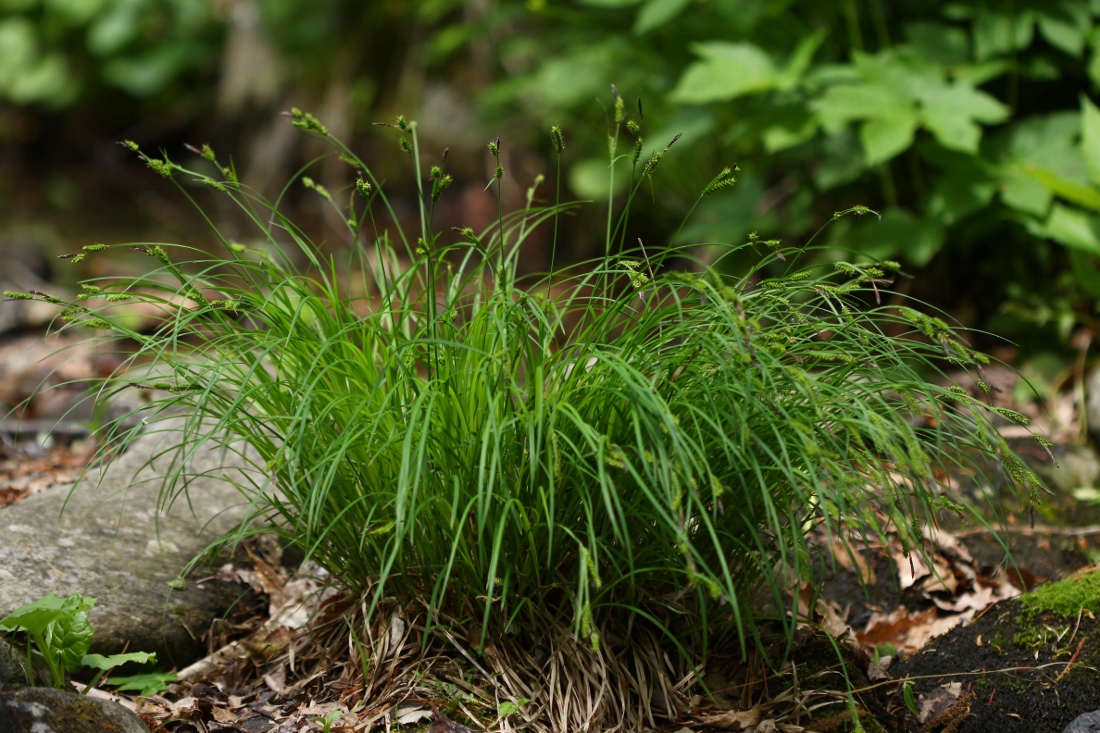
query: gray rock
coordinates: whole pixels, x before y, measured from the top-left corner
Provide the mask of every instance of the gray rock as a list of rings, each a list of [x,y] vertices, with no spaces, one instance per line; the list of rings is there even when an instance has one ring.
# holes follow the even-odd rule
[[[8,720],[4,720],[0,712],[0,733],[31,731],[35,733],[86,733],[93,731],[104,733],[148,733],[148,728],[135,714],[115,702],[83,696],[73,691],[38,687],[11,692],[0,692],[0,710],[6,712]]]
[[[23,662],[14,648],[0,637],[0,689],[13,682],[17,684],[26,684],[26,677]]]
[[[1075,719],[1064,729],[1062,733],[1100,733],[1100,710],[1083,714]]]
[[[238,456],[205,449],[188,458],[188,472],[205,474],[189,482],[186,496],[180,495],[169,509],[157,504],[164,474],[172,475],[175,452],[164,452],[180,440],[180,421],[157,423],[156,431],[141,437],[106,472],[94,471],[76,486],[59,486],[39,492],[0,511],[0,617],[50,592],[62,597],[75,593],[96,597],[99,603],[88,615],[95,630],[92,651],[104,654],[119,653],[128,643],[129,651],[156,652],[163,662],[185,664],[204,652],[200,639],[212,621],[242,596],[242,586],[214,580],[190,582],[184,591],[172,591],[167,585],[193,557],[201,553],[246,514],[242,496],[229,480],[246,481],[239,468],[244,461]],[[201,568],[197,577],[212,575],[208,568]]]
[[[0,333],[11,331],[40,328],[49,324],[62,310],[63,306],[50,304],[39,300],[12,300],[0,297]],[[73,300],[73,295],[65,290],[43,280],[30,268],[18,261],[5,260],[6,276],[0,276],[0,292],[8,290],[24,293],[32,289],[46,292],[67,302]]]
[[[48,682],[51,678],[51,673],[44,659],[38,654],[33,655],[31,661],[34,674],[33,680],[26,674],[26,650],[10,643],[0,636],[0,690],[26,686],[35,682]],[[0,728],[0,733],[3,733],[3,728]]]
[[[1035,467],[1042,477],[1048,479],[1053,486],[1065,494],[1071,494],[1075,490],[1082,487],[1094,487],[1100,483],[1100,457],[1092,447],[1087,446],[1065,446],[1064,450],[1058,450],[1055,455],[1058,461],[1057,465],[1051,464],[1049,460],[1043,461]]]

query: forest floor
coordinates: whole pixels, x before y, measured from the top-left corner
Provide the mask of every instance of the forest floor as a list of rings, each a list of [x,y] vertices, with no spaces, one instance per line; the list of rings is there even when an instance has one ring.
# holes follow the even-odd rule
[[[1050,456],[1006,424],[1003,432],[1049,483],[1053,492],[1034,517],[1009,498],[962,475],[942,480],[978,510],[967,523],[947,518],[939,528],[926,528],[924,553],[904,553],[899,541],[833,537],[818,529],[813,537],[823,594],[816,597],[810,584],[792,588],[803,615],[816,623],[799,631],[795,652],[774,670],[757,659],[710,665],[703,680],[713,694],[684,699],[667,730],[852,731],[851,698],[865,730],[958,731],[1057,731],[1079,713],[1100,709],[1100,628],[1090,609],[1100,596],[1100,575],[1073,575],[1100,560],[1100,505],[1087,500],[1100,485],[1100,459],[1084,437],[1077,415],[1082,393],[1070,382],[1045,405],[1015,403],[1014,374],[1005,368],[992,375],[1001,382],[1000,403],[1028,414],[1055,443]],[[454,718],[450,730],[511,729],[504,715],[474,713],[486,709],[485,690],[468,681],[461,658],[437,661],[435,678],[405,689],[404,697],[355,707],[364,697],[342,617],[351,604],[331,591],[321,593],[322,582],[269,543],[251,543],[234,572],[270,600],[266,612],[248,608],[214,626],[209,639],[210,657],[183,671],[163,695],[118,698],[154,726],[173,731],[364,730],[405,726],[421,730],[433,719],[429,699],[441,702]],[[76,348],[58,353],[59,346],[73,346],[30,333],[0,337],[0,401],[15,409],[0,421],[0,508],[45,487],[75,481],[96,451],[90,427],[101,418],[87,401],[86,385],[117,367],[119,356]],[[1032,609],[1014,598],[1071,575],[1076,588],[1095,593],[1075,608]],[[912,679],[913,716],[906,702],[904,678]],[[328,654],[342,643],[344,660],[334,665]],[[394,632],[384,619],[378,635]]]

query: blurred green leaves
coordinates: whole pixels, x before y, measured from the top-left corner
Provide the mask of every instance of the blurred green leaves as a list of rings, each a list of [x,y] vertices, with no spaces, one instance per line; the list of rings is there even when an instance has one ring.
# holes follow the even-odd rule
[[[18,105],[45,101],[53,106],[62,106],[75,95],[66,59],[60,54],[43,48],[36,27],[29,19],[17,16],[0,19],[0,48],[3,52],[0,56],[0,94]]]
[[[813,55],[824,39],[824,33],[816,32],[803,39],[793,52],[784,69],[777,66],[767,52],[754,44],[745,42],[713,42],[692,44],[692,50],[700,59],[686,69],[669,98],[673,102],[697,104],[731,100],[741,96],[775,90],[788,90],[794,86],[809,66]]]
[[[926,129],[943,148],[977,154],[982,134],[980,123],[991,124],[1003,122],[1008,116],[1008,108],[993,97],[968,83],[949,80],[947,68],[915,54],[885,51],[875,55],[855,53],[853,67],[857,73],[846,82],[830,86],[811,104],[824,131],[834,134],[850,123],[858,122],[867,165],[883,164],[913,146],[918,128]]]
[[[688,233],[704,241],[720,241],[753,229],[799,242],[832,213],[859,201],[883,213],[883,220],[830,231],[828,246],[875,256],[898,257],[915,266],[931,264],[947,247],[951,272],[967,272],[968,292],[988,300],[982,307],[991,312],[1012,292],[1046,293],[1100,314],[1069,258],[1100,251],[1100,113],[1091,96],[1100,82],[1100,2],[1085,0],[1029,0],[885,4],[869,0],[698,2],[687,0],[591,0],[581,3],[545,1],[535,23],[519,33],[527,43],[539,43],[542,57],[532,57],[507,80],[514,102],[508,108],[497,95],[492,113],[554,115],[555,123],[575,130],[589,114],[600,82],[615,81],[623,95],[646,99],[646,122],[665,132],[672,120],[705,114],[712,124],[684,135],[680,157],[666,169],[664,206],[676,208],[679,181],[701,164],[740,164],[743,181],[760,181],[761,195],[754,206],[738,207],[737,217],[703,207]],[[582,52],[591,63],[569,65],[585,93],[557,95],[561,106],[533,110],[525,102],[524,78],[537,79],[543,91],[549,78],[543,72]],[[580,159],[596,154],[605,144],[601,132],[581,130],[573,150]]]
[[[209,95],[244,13],[276,55],[272,85],[295,85],[319,95],[337,71],[348,75],[361,112],[396,95],[409,104],[420,103],[425,80],[460,80],[452,91],[480,106],[482,132],[560,125],[571,135],[572,194],[588,198],[603,174],[597,167],[607,144],[605,126],[592,122],[612,81],[628,101],[643,97],[647,146],[684,132],[679,155],[663,170],[665,216],[681,216],[692,201],[688,183],[701,166],[737,164],[762,187],[762,204],[739,208],[739,221],[715,213],[712,228],[690,230],[704,240],[725,240],[730,232],[759,230],[789,241],[802,241],[835,211],[860,202],[884,213],[883,225],[865,229],[887,233],[889,221],[908,221],[911,243],[891,246],[912,265],[930,262],[944,246],[959,254],[958,267],[979,269],[979,253],[992,241],[1003,242],[1020,261],[1048,256],[1038,237],[1060,246],[1050,266],[1069,273],[1068,250],[1093,252],[1098,243],[1093,218],[1100,215],[1100,111],[1090,97],[1100,83],[1100,3],[1095,0],[938,0],[901,4],[864,0],[704,2],[700,0],[498,0],[478,6],[458,0],[310,0],[6,0],[0,8],[0,101],[58,109],[118,91],[134,99],[189,100],[196,111],[195,95]],[[1008,287],[999,274],[984,286],[996,297]],[[863,252],[892,248],[860,240],[851,246]]]
[[[220,51],[220,23],[213,4],[205,0],[25,0],[2,3],[0,18],[0,98],[21,105],[42,105],[48,108],[62,108],[104,86],[118,88],[138,98],[162,92],[185,73],[208,64]]]
[[[765,51],[750,43],[711,42],[694,44],[693,50],[702,60],[691,65],[685,72],[670,97],[673,102],[694,103],[705,103],[729,100],[746,94],[762,92],[774,87],[778,75],[776,67]]]

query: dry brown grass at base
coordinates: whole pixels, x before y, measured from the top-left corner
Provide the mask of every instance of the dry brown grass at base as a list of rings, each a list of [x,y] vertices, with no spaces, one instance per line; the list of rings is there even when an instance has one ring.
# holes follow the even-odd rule
[[[493,637],[479,650],[480,628],[445,620],[426,633],[422,618],[392,603],[376,612],[366,625],[366,606],[335,595],[323,603],[310,626],[291,634],[284,627],[242,641],[231,661],[204,677],[194,678],[176,691],[188,696],[151,717],[158,720],[178,719],[167,730],[202,730],[203,721],[224,724],[263,714],[270,727],[245,729],[288,731],[331,712],[333,731],[422,730],[430,719],[430,704],[438,705],[449,718],[473,731],[586,731],[707,730],[782,731],[847,730],[847,684],[833,642],[806,626],[795,636],[796,650],[778,673],[770,671],[759,652],[742,661],[739,653],[712,652],[708,669],[695,671],[680,664],[664,636],[636,624],[625,639],[605,639],[596,652],[561,626],[537,639],[507,634]],[[847,648],[844,662],[853,686],[865,685],[857,653]],[[858,707],[866,729],[873,732],[875,717],[862,702]],[[779,637],[768,652],[779,661],[787,640]]]

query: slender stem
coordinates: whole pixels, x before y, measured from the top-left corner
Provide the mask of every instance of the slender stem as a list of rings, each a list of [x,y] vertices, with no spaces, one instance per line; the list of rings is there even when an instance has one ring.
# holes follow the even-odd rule
[[[417,188],[421,227],[421,241],[424,248],[425,285],[427,289],[428,307],[428,338],[435,342],[435,294],[434,273],[431,254],[430,218],[425,206],[425,193],[423,189],[416,122],[412,120],[408,127],[411,139],[413,155],[414,172]],[[427,371],[429,381],[432,377],[434,366],[434,349],[430,357]]]
[[[429,337],[432,341],[430,349],[431,353],[431,362],[428,369],[429,380],[438,363],[437,323],[436,276],[436,262],[432,250],[434,243],[434,238],[424,239],[425,257],[425,264],[427,272],[428,287]],[[434,197],[429,207],[428,226],[430,232],[433,226],[435,203]]]
[[[896,185],[894,179],[891,167],[889,162],[883,162],[880,167],[880,174],[882,178],[884,196],[887,202],[891,206],[896,206],[898,202]]]
[[[616,123],[614,135],[610,144],[610,176],[608,198],[608,205],[607,226],[605,244],[605,254],[604,267],[608,267],[608,262],[610,255],[610,248],[612,236],[612,223],[614,216],[613,201],[614,195],[616,152],[619,133],[619,125]]]
[[[409,123],[408,128],[411,138],[412,145],[414,170],[417,189],[421,226],[421,235],[426,243],[428,239],[428,224],[424,198],[423,181],[421,175],[420,160],[418,142],[418,137],[416,133],[416,122],[414,121]]]
[[[498,287],[501,285],[500,280],[504,275],[505,247],[505,235],[503,221],[503,206],[502,183],[502,177],[497,177],[497,184],[498,212],[498,222],[500,242],[499,241],[497,273]],[[497,168],[499,168],[499,153],[495,158]]]
[[[86,685],[80,694],[83,695],[87,695],[90,690],[94,688],[109,670],[99,670],[96,674]]]
[[[42,634],[41,633],[33,635],[38,648],[45,660],[50,670],[53,680],[54,686],[59,688],[63,686],[64,682],[64,672],[58,668],[57,661],[54,657],[53,650],[48,647]],[[28,644],[28,662],[30,657],[29,646]]]
[[[28,681],[32,687],[36,685],[33,668],[33,661],[30,641],[28,638],[27,649],[26,672],[28,679]]]
[[[561,154],[557,152],[556,171],[556,188],[555,197],[554,228],[552,242],[550,273],[547,282],[546,294],[549,299],[551,286],[553,279],[555,268],[556,248],[557,248],[560,207],[561,171]]]
[[[878,37],[880,48],[885,49],[892,48],[892,44],[882,5],[882,0],[871,0],[873,11],[872,15]]]
[[[851,44],[854,50],[862,52],[864,50],[864,46],[859,24],[858,11],[854,0],[846,0],[844,6]]]

